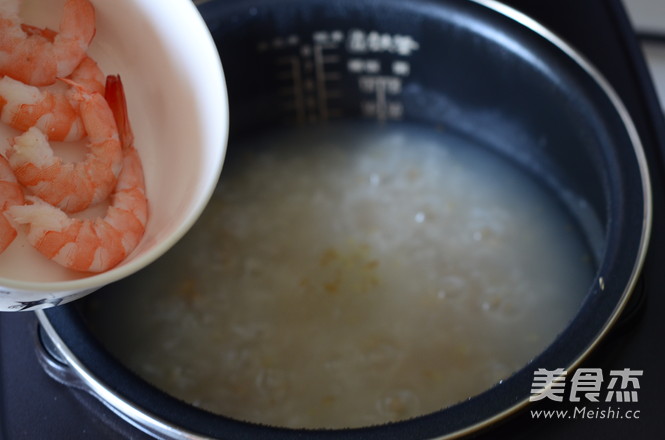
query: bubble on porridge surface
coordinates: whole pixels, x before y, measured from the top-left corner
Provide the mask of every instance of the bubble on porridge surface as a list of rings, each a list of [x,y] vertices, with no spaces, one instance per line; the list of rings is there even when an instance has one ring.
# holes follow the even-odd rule
[[[89,297],[85,303],[93,329],[112,352],[137,373],[174,396],[211,411],[242,420],[295,428],[341,428],[384,423],[438,410],[482,392],[519,369],[551,343],[575,313],[593,278],[592,260],[575,225],[550,192],[505,159],[454,135],[409,125],[379,127],[340,123],[296,132],[281,132],[232,145],[217,192],[197,224],[168,254],[140,273],[119,283],[119,289]]]

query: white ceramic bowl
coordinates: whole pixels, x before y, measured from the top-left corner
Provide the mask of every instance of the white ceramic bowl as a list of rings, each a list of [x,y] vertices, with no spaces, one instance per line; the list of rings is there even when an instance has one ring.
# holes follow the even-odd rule
[[[150,213],[145,235],[135,251],[117,267],[100,274],[83,274],[67,270],[41,256],[20,235],[0,257],[0,311],[32,310],[69,302],[139,270],[155,260],[180,239],[196,220],[207,203],[218,180],[224,157],[228,132],[228,105],[225,83],[219,55],[205,24],[191,0],[91,0],[95,7],[97,18],[97,32],[88,53],[95,59],[106,74],[119,74],[125,87],[131,123],[135,133],[135,144],[143,162]],[[24,0],[22,16],[24,23],[57,29],[64,0]],[[3,140],[12,133],[2,132]]]

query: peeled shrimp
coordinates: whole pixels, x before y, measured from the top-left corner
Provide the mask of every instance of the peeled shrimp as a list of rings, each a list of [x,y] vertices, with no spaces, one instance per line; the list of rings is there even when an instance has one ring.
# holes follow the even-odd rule
[[[22,26],[19,17],[19,0],[2,1],[0,12],[0,75],[5,75],[30,85],[42,86],[53,84],[57,78],[68,77],[84,58],[88,47],[95,34],[95,10],[89,0],[69,0],[65,2],[58,33],[51,39],[40,32],[33,32],[31,27]]]
[[[123,147],[123,166],[104,218],[82,219],[71,218],[61,210],[35,197],[27,196],[28,205],[10,207],[7,212],[16,223],[28,226],[27,239],[39,252],[61,265],[70,269],[87,272],[101,272],[112,268],[121,262],[135,249],[143,235],[148,217],[148,208],[141,162],[133,143],[133,136],[128,121],[124,94],[119,77],[109,77],[107,84],[107,98],[117,120]]]
[[[86,55],[67,78],[81,85],[88,90],[103,94],[105,93],[105,75],[93,59]],[[21,24],[21,28],[29,35],[38,35],[53,43],[58,33],[48,28],[41,28],[25,24]]]
[[[75,91],[74,98],[80,102],[80,113],[86,133],[88,153],[83,161],[66,163],[59,157],[55,155],[46,137],[40,129],[34,127],[14,139],[12,148],[7,152],[10,164],[19,182],[44,201],[60,208],[67,212],[78,212],[107,198],[115,186],[122,165],[123,157],[119,136],[113,113],[104,96],[98,93],[91,93],[75,83],[68,81]]]
[[[13,241],[17,234],[15,229],[4,214],[4,211],[8,208],[15,205],[21,205],[25,202],[23,192],[16,180],[14,175],[6,159],[0,155],[0,253],[2,253]]]
[[[51,141],[70,141],[79,140],[86,135],[80,115],[78,103],[72,96],[71,88],[61,81],[51,86],[41,88],[28,85],[8,77],[2,77],[0,81],[0,120],[18,130],[25,131],[34,126],[43,131]],[[94,60],[86,55],[68,78],[92,92],[103,94],[105,87],[105,76]],[[48,28],[40,28],[24,24],[20,27],[29,35],[37,35],[53,42],[58,33]]]
[[[80,113],[78,101],[74,97],[75,93],[70,86],[62,82],[43,88],[28,85],[8,77],[2,77],[0,81],[0,120],[17,130],[25,131],[34,126],[38,128],[52,141],[73,141],[82,139],[86,134],[83,122]],[[91,92],[104,93],[104,75],[96,62],[89,57],[85,57],[69,78]]]

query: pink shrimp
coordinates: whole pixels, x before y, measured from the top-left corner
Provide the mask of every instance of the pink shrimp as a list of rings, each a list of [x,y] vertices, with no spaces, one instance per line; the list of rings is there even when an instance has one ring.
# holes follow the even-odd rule
[[[15,222],[27,226],[27,239],[36,249],[48,258],[70,269],[87,272],[101,272],[111,269],[121,262],[136,248],[144,233],[148,217],[148,204],[145,194],[145,187],[141,161],[133,143],[133,136],[128,120],[124,92],[119,77],[114,76],[107,79],[107,99],[118,122],[123,149],[123,167],[104,218],[80,219],[71,218],[61,210],[34,197],[27,197],[29,204],[9,208],[8,213]]]
[[[105,75],[93,59],[86,55],[67,78],[81,85],[88,90],[102,94],[105,94]],[[39,35],[53,43],[58,33],[48,28],[40,28],[32,25],[22,24],[21,27],[27,35]]]
[[[79,104],[71,87],[62,82],[43,88],[28,85],[6,76],[0,79],[0,120],[17,130],[25,131],[34,126],[38,128],[52,141],[73,141],[82,139],[86,134],[84,126],[79,109]],[[92,58],[86,57],[68,78],[91,92],[104,93],[104,74]]]
[[[15,205],[22,205],[24,201],[23,191],[17,182],[13,173],[6,159],[0,155],[0,254],[13,242],[17,234],[14,227],[4,215],[4,211],[8,208]]]
[[[88,153],[83,161],[65,163],[60,157],[55,156],[44,133],[35,126],[14,139],[12,148],[7,152],[10,164],[19,182],[41,199],[68,212],[78,212],[107,198],[113,189],[122,165],[123,158],[120,141],[113,113],[103,95],[89,92],[82,87],[68,80],[68,82],[76,92],[74,98],[80,101],[80,112],[84,127],[88,135],[87,142]]]
[[[67,0],[64,5],[58,33],[51,39],[39,32],[32,32],[30,27],[21,26],[18,10],[19,1],[5,2],[0,13],[0,75],[5,75],[28,84],[40,86],[53,84],[57,79],[69,76],[84,58],[88,47],[96,32],[94,6],[87,0]]]

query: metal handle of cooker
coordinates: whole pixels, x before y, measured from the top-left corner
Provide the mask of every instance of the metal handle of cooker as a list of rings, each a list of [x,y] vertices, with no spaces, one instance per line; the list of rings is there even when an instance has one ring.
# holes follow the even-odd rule
[[[36,345],[37,357],[40,364],[43,369],[53,380],[66,386],[75,388],[86,392],[89,394],[94,395],[91,391],[74,371],[60,353],[50,337],[46,333],[41,325],[37,325],[36,338],[37,338]]]
[[[97,400],[126,422],[148,435],[157,439],[174,439],[203,440],[207,438],[166,426],[163,422],[145,413],[141,413],[139,417],[132,417],[108,402],[91,388],[68,362],[41,324],[37,324],[36,339],[36,348],[38,360],[44,370],[52,379],[65,386],[75,388],[85,392]]]

